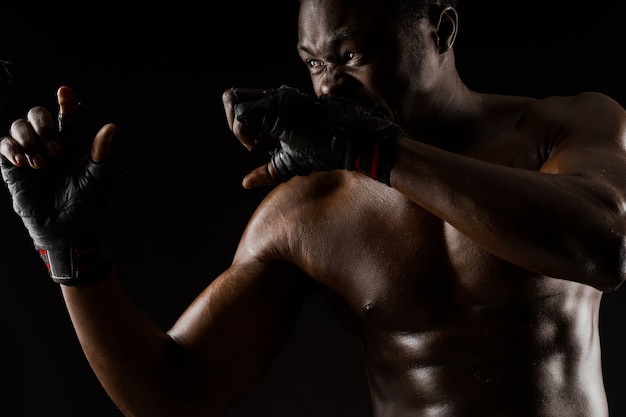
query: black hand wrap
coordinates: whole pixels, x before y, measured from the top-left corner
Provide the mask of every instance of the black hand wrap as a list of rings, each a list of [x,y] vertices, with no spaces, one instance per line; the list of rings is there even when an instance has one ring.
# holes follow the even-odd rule
[[[21,218],[54,282],[67,285],[89,285],[106,277],[110,270],[110,263],[101,256],[101,220],[112,185],[112,162],[104,162],[97,164],[90,160],[89,155],[93,134],[88,133],[81,113],[71,118],[59,118],[59,128],[62,150],[60,154],[48,159],[47,165],[41,169],[33,169],[27,166],[17,167],[10,163],[3,155],[0,159],[0,166],[3,178],[12,197],[14,210]]]
[[[394,160],[396,140],[404,133],[399,126],[383,118],[372,115],[356,103],[332,96],[323,96],[316,100],[292,88],[283,86],[277,89],[265,90],[256,95],[236,92],[240,102],[234,106],[236,119],[246,126],[265,132],[281,141],[281,146],[273,153],[271,161],[275,169],[284,182],[296,175],[306,175],[314,171],[338,169],[356,170],[390,186],[390,174]]]

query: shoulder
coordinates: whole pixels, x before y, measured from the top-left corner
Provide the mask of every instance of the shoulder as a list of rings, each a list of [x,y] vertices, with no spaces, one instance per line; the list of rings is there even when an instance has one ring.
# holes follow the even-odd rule
[[[537,110],[546,110],[571,109],[572,107],[599,106],[605,106],[609,108],[622,108],[618,102],[608,95],[600,92],[592,91],[586,91],[575,94],[559,96],[559,95],[548,96],[544,98],[534,99],[528,99],[527,101],[529,104],[530,108]]]
[[[527,109],[527,116],[534,118],[541,118],[552,125],[559,126],[575,132],[610,132],[621,131],[626,128],[626,111],[616,100],[605,94],[597,92],[583,92],[575,95],[565,96],[553,96],[542,99],[531,101]]]
[[[585,148],[623,150],[626,143],[626,111],[616,100],[605,94],[597,92],[583,92],[578,94],[566,96],[550,96],[545,98],[522,100],[518,100],[519,112],[517,118],[516,130],[520,135],[534,138],[538,142],[535,144],[545,151],[547,155],[553,155],[560,150],[577,148],[581,150]]]
[[[258,218],[262,219],[273,218],[278,215],[284,218],[297,218],[311,215],[310,211],[318,211],[318,206],[323,205],[328,199],[345,188],[345,174],[342,170],[314,172],[307,176],[297,176],[284,183],[280,184],[271,190],[258,207],[254,214],[253,219]]]
[[[330,172],[317,172],[305,177],[296,177],[273,188],[261,202],[254,212],[245,229],[239,247],[238,254],[259,258],[290,261],[293,256],[293,249],[302,237],[303,227],[319,215],[335,193],[342,189],[343,177],[342,172],[338,171]]]
[[[543,143],[549,157],[542,169],[545,172],[596,175],[609,171],[614,172],[616,177],[621,174],[623,165],[626,161],[626,111],[619,103],[608,95],[596,92],[585,92],[575,95],[550,97],[533,102],[529,107],[528,113],[531,118],[540,118],[545,121],[545,127]]]

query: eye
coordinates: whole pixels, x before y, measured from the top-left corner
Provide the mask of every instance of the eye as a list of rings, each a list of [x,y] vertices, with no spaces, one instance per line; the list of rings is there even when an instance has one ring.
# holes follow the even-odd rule
[[[310,68],[315,68],[323,66],[324,64],[322,61],[313,59],[309,59],[305,61],[305,64]]]
[[[306,61],[305,59],[305,64],[311,73],[314,73],[322,71],[326,65],[324,61],[315,59],[307,59]]]
[[[363,65],[365,62],[365,58],[362,52],[358,50],[349,50],[344,53],[342,59],[345,64],[350,65]]]

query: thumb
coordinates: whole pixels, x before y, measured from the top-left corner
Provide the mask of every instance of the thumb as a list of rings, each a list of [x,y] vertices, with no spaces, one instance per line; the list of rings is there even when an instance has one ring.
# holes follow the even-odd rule
[[[282,182],[280,178],[274,168],[272,164],[273,163],[269,163],[259,167],[248,174],[244,178],[242,184],[245,189],[250,189],[265,186],[271,186],[276,185]]]
[[[80,109],[80,103],[78,97],[74,91],[70,87],[66,86],[61,86],[57,91],[57,99],[59,106],[59,115],[61,118],[64,117],[72,116],[78,113]]]
[[[95,137],[91,148],[90,157],[93,162],[98,163],[105,161],[111,155],[111,143],[116,130],[116,125],[112,123],[107,123],[98,132]],[[69,86],[61,86],[57,91],[57,98],[59,106],[59,116],[60,120],[70,118],[78,114],[81,109],[81,104],[76,93]]]
[[[112,123],[108,123],[101,128],[96,135],[92,146],[90,156],[92,161],[96,163],[102,162],[109,158],[111,154],[111,146],[112,140],[115,134],[116,129],[116,125]]]

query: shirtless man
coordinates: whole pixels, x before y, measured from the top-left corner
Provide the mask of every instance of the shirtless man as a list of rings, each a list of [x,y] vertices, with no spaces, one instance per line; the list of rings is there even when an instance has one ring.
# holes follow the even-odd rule
[[[243,187],[274,186],[251,218],[229,268],[206,288],[166,333],[155,326],[128,301],[116,279],[115,267],[69,250],[96,240],[95,229],[104,194],[114,124],[105,125],[96,136],[81,186],[68,188],[53,208],[43,203],[45,187],[38,191],[38,183],[65,172],[57,167],[81,161],[72,157],[56,162],[73,145],[62,141],[80,130],[64,124],[59,148],[51,114],[40,106],[12,125],[11,136],[1,140],[2,171],[17,209],[61,290],[87,359],[112,399],[127,416],[217,416],[224,412],[260,377],[284,345],[306,294],[319,290],[363,346],[375,417],[442,416],[606,417],[608,413],[601,371],[598,314],[602,293],[616,289],[624,281],[626,177],[626,111],[611,98],[597,93],[541,99],[483,94],[469,89],[456,72],[453,48],[458,29],[458,15],[451,1],[427,2],[414,15],[407,9],[399,13],[394,0],[301,0],[298,51],[309,70],[317,99],[287,87],[270,90],[230,89],[223,94],[227,120],[236,137],[250,150],[262,140],[279,140],[270,162],[246,176]],[[61,120],[79,120],[78,99],[68,87],[58,90]],[[40,178],[34,173],[53,170]]]

